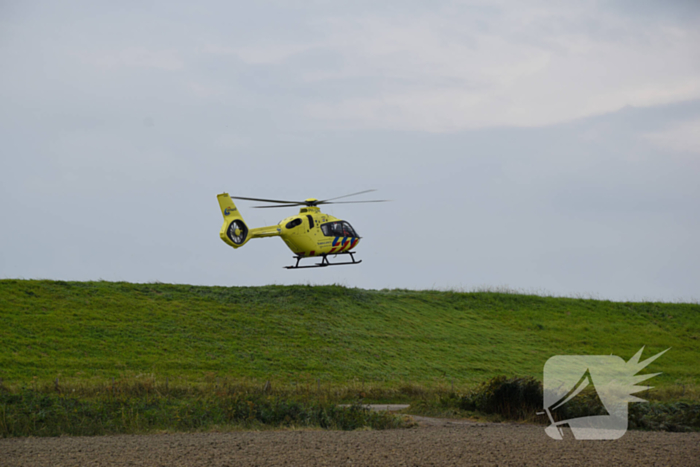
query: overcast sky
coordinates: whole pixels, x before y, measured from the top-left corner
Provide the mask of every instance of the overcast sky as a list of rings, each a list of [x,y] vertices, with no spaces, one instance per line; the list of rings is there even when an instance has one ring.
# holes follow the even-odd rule
[[[209,285],[337,284],[366,288],[446,288],[505,287],[542,293],[620,300],[700,300],[700,1],[611,1],[569,2],[529,1],[401,2],[272,1],[30,2],[1,0],[0,15],[0,277],[185,283]],[[388,198],[392,203],[329,206],[325,211],[350,222],[363,238],[357,249],[362,265],[297,271],[283,270],[293,255],[279,238],[257,239],[234,251],[217,236],[222,222],[216,194],[287,199],[328,198],[373,188],[379,191],[357,199]],[[238,202],[239,208],[250,227],[274,224],[297,210],[251,209],[254,203]]]

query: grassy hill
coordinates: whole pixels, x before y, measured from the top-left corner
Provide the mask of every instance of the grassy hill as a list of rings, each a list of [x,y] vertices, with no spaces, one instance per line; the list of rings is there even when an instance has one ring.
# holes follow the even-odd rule
[[[700,304],[630,303],[485,292],[475,293],[396,290],[376,291],[330,286],[201,287],[184,285],[18,280],[0,280],[0,376],[5,382],[20,384],[33,380],[48,381],[56,377],[98,380],[144,373],[196,381],[211,375],[259,380],[344,382],[363,381],[392,385],[408,382],[429,385],[453,380],[458,384],[478,382],[499,374],[541,377],[543,366],[549,357],[561,354],[616,354],[627,360],[644,345],[643,359],[669,347],[670,351],[648,367],[647,372],[664,372],[653,380],[655,385],[700,384]]]

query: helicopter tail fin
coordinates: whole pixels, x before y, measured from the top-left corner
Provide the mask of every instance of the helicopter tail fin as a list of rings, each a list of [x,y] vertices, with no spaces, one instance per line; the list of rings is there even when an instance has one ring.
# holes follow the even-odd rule
[[[249,239],[249,230],[243,219],[228,193],[222,193],[217,196],[224,219],[220,232],[220,238],[226,243],[234,248],[242,247]]]

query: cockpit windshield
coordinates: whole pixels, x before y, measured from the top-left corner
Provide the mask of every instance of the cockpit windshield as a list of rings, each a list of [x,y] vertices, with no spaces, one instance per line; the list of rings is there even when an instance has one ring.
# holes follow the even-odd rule
[[[332,222],[320,225],[324,236],[341,237],[359,237],[355,231],[349,223],[344,221],[338,221],[336,222]]]

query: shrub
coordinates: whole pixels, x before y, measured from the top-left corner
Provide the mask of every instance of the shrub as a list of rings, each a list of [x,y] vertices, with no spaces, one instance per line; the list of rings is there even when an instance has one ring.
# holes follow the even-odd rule
[[[457,406],[463,410],[481,412],[487,414],[496,414],[506,419],[519,420],[538,420],[548,422],[536,416],[537,412],[542,410],[543,402],[542,384],[533,378],[510,378],[499,376],[482,384],[469,394],[459,397],[453,395],[439,399],[442,407]],[[679,432],[700,430],[700,404],[680,402],[648,402],[629,405],[629,428],[636,429]],[[553,414],[557,421],[583,417],[608,414],[593,387],[583,391]]]
[[[543,395],[541,383],[531,377],[515,378],[509,378],[505,376],[499,376],[482,383],[473,393],[461,397],[459,406],[462,410],[479,411],[488,414],[497,414],[508,419],[531,419],[535,413],[542,408]]]

